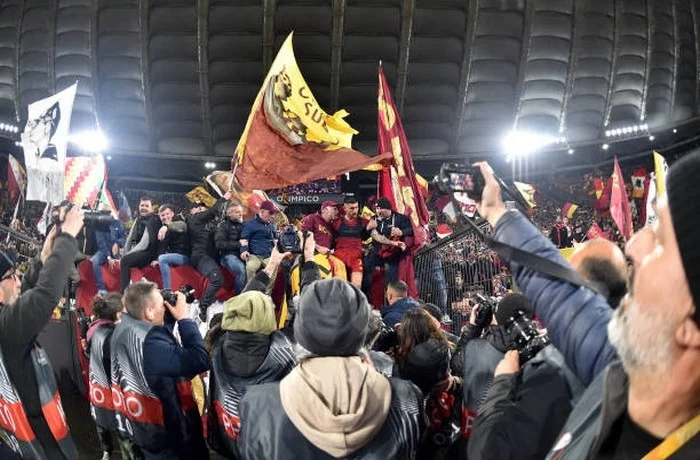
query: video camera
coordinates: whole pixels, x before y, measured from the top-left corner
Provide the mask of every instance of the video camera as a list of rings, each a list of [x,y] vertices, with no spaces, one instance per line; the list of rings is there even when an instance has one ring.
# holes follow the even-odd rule
[[[454,163],[443,163],[440,169],[439,173],[434,182],[438,189],[445,194],[451,194],[457,192],[466,193],[472,199],[480,200],[485,185],[485,181],[479,169],[469,165]]]
[[[497,321],[509,331],[514,341],[515,347],[519,354],[521,366],[532,358],[550,343],[548,335],[539,331],[536,323],[527,317],[522,310],[516,310],[513,312],[502,312],[496,311],[496,315]]]
[[[491,298],[479,293],[475,293],[474,296],[478,301],[478,308],[476,313],[475,324],[480,330],[482,330],[487,327],[491,322],[498,303]],[[476,305],[471,308],[475,308],[477,305]]]
[[[289,223],[279,235],[277,246],[279,252],[282,253],[288,252],[294,254],[299,254],[303,253],[303,244],[299,236],[297,228],[293,225]]]
[[[110,211],[106,210],[102,211],[98,210],[94,210],[86,209],[83,213],[84,222],[86,226],[91,226],[100,225],[108,228],[110,223],[114,220]],[[53,209],[51,220],[53,224],[59,228],[63,222],[67,213],[74,207],[74,204],[67,200],[65,200]],[[61,220],[60,208],[65,207],[64,218]]]

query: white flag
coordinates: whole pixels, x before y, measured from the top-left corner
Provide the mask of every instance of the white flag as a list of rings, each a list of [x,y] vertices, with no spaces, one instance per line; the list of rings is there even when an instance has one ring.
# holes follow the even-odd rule
[[[656,221],[657,217],[654,208],[657,198],[657,186],[656,175],[653,171],[650,175],[650,179],[648,185],[646,203],[643,204],[646,208],[646,220],[645,225],[652,225]]]
[[[52,208],[51,204],[47,202],[47,203],[41,217],[37,223],[37,228],[41,234],[46,235],[51,219],[51,208]]]
[[[21,136],[27,173],[27,193],[26,200],[33,200],[56,204],[62,200],[64,195],[64,168],[72,111],[78,83],[52,96],[29,105],[27,123]]]

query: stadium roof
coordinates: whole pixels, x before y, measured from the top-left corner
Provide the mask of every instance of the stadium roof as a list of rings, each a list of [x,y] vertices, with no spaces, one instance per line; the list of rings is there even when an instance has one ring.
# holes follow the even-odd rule
[[[71,131],[101,129],[110,142],[111,174],[137,185],[156,177],[173,183],[195,180],[205,173],[204,161],[215,162],[219,168],[227,167],[261,81],[281,42],[292,30],[298,62],[319,103],[330,111],[343,107],[351,113],[349,120],[359,132],[354,146],[367,154],[376,153],[376,122],[377,64],[381,60],[401,113],[415,162],[431,170],[443,159],[465,161],[487,157],[502,159],[502,139],[511,129],[566,139],[539,161],[541,166],[595,163],[613,154],[635,153],[650,148],[648,134],[671,143],[694,141],[700,104],[700,2],[689,0],[631,0],[597,1],[551,0],[135,0],[80,0],[43,2],[0,0],[0,121],[22,126],[28,104],[80,81]],[[646,124],[650,131],[630,132],[625,147],[600,150],[608,131]],[[7,140],[5,150],[13,150],[16,137],[0,132]]]

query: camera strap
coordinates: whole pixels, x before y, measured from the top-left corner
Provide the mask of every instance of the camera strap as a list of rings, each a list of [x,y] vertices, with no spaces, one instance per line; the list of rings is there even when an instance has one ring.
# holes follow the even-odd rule
[[[584,280],[580,275],[570,268],[537,255],[518,248],[495,240],[487,236],[486,240],[489,247],[506,260],[531,268],[541,273],[570,283],[571,284],[587,288],[607,298],[608,293],[604,286]]]

